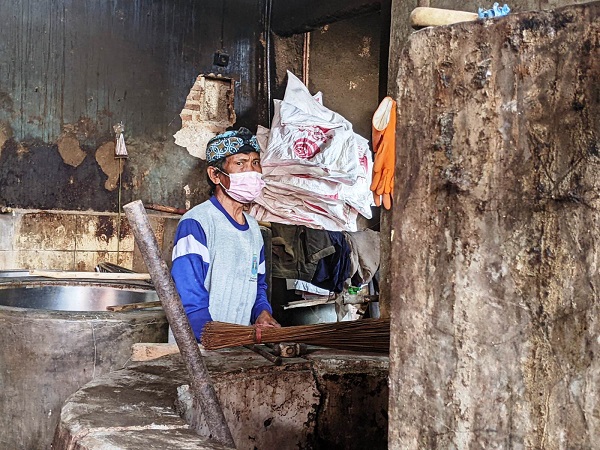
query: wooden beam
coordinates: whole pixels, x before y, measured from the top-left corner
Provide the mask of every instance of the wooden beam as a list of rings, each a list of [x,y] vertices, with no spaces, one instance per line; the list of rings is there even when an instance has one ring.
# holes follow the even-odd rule
[[[29,273],[32,276],[36,276],[59,279],[89,279],[112,280],[136,280],[147,281],[152,279],[148,273],[118,273],[96,272],[85,272],[63,271],[41,270],[30,270]]]
[[[330,23],[381,10],[381,0],[349,0],[336,2],[319,0],[275,0],[272,7],[271,30],[281,36],[290,36],[294,34],[307,32]]]

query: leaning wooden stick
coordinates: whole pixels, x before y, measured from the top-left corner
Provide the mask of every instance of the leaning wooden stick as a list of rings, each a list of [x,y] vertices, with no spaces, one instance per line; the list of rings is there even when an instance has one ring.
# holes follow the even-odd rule
[[[219,322],[208,322],[203,332],[202,339],[202,345],[207,349],[213,350],[222,348],[264,343],[273,343],[291,341],[337,349],[367,352],[389,352],[390,328],[390,319],[363,319],[356,321],[276,328],[271,327],[248,326]]]
[[[173,281],[169,273],[167,266],[160,253],[156,239],[151,227],[142,202],[138,200],[127,204],[123,206],[139,249],[150,274],[156,290],[178,345],[190,378],[190,389],[195,399],[199,401],[211,437],[220,443],[235,449],[235,444],[208,371],[206,364],[198,346]],[[202,430],[201,424],[196,424],[195,429],[199,434]]]

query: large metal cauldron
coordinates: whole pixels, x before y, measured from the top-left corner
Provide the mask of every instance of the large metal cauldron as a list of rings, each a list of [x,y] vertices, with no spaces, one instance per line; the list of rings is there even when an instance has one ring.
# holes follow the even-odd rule
[[[0,389],[0,449],[45,449],[50,447],[62,405],[68,396],[99,375],[124,367],[131,356],[131,344],[141,342],[166,342],[168,326],[163,311],[159,309],[121,313],[107,312],[107,306],[158,300],[156,293],[148,283],[99,282],[95,280],[50,281],[46,279],[29,277],[26,272],[0,272]]]

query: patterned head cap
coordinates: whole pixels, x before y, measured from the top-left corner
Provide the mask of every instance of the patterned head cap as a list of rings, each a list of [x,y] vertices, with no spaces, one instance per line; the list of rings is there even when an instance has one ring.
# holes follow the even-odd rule
[[[232,131],[228,131],[216,136],[209,141],[207,145],[207,149],[206,153],[207,157],[207,161],[209,164],[222,158],[236,154],[241,152],[252,151],[260,152],[260,148],[256,137],[247,129],[242,127],[238,130]]]

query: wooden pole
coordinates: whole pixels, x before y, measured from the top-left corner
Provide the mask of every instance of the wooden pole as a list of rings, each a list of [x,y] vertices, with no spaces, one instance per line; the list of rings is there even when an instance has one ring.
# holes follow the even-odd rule
[[[411,24],[413,28],[416,28],[432,26],[440,26],[469,21],[474,21],[478,19],[478,14],[470,12],[445,9],[426,7],[417,7],[412,12],[410,16]]]
[[[223,444],[235,449],[234,441],[226,421],[211,380],[205,363],[189,323],[179,296],[165,262],[161,257],[156,238],[152,230],[142,202],[138,200],[123,206],[141,254],[147,267],[186,366],[190,379],[190,390],[202,409],[210,433],[209,437]]]

